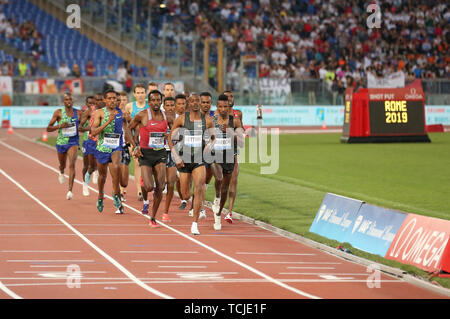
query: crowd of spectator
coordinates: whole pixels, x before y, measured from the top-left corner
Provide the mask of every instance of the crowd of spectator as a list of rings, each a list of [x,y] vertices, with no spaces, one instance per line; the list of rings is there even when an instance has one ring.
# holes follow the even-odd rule
[[[448,44],[450,39],[450,9],[446,0],[393,0],[383,1],[345,0],[293,0],[199,1],[168,0],[168,7],[172,18],[170,26],[175,34],[183,40],[191,40],[193,32],[202,38],[211,37],[221,37],[226,43],[228,63],[228,75],[236,74],[241,56],[257,57],[259,64],[258,77],[272,77],[302,79],[321,79],[328,83],[330,90],[334,86],[358,85],[364,82],[369,71],[380,77],[398,71],[403,71],[408,81],[417,78],[450,78],[450,57]],[[367,4],[377,4],[380,28],[368,26],[374,11],[367,12]]]
[[[147,21],[148,8],[152,8],[152,20],[160,37],[164,34],[170,40],[179,37],[181,41],[190,42],[196,34],[200,39],[221,37],[225,43],[229,81],[234,82],[239,78],[238,67],[242,56],[253,57],[258,60],[259,69],[246,68],[251,76],[306,80],[311,79],[322,79],[329,89],[363,85],[369,72],[381,77],[397,71],[404,71],[407,81],[417,78],[450,78],[449,37],[450,8],[446,0],[388,0],[384,1],[346,0],[258,0],[235,1],[203,0],[198,1],[184,0],[166,0],[164,12],[160,8],[160,0],[136,0],[138,7],[138,23]],[[23,39],[34,38],[38,44],[41,38],[32,21],[28,21],[19,26],[14,20],[8,21],[2,20],[0,11],[0,32]],[[117,80],[122,83],[126,82],[128,72],[124,72],[123,67],[112,66],[103,74],[96,74],[94,65],[88,63],[86,70],[87,76],[95,75]],[[116,10],[119,2],[128,8],[123,12],[130,14],[131,0],[110,2],[111,10]],[[370,26],[368,22],[375,14],[380,20],[380,28]],[[367,12],[368,4],[377,4],[378,12]],[[162,66],[155,72],[164,77],[167,67]],[[138,24],[135,29],[143,30],[145,25]],[[72,69],[70,74],[76,76],[78,71]],[[163,21],[167,23],[166,28],[162,28]],[[93,3],[86,0],[86,4]]]

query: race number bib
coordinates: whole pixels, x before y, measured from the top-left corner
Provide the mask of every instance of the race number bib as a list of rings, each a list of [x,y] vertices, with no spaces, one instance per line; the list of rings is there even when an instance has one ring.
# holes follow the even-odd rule
[[[120,146],[120,138],[121,134],[117,133],[105,133],[103,142],[103,146],[108,147],[106,148],[114,149]]]
[[[148,146],[151,148],[160,149],[160,148],[164,148],[165,144],[165,134],[162,132],[151,132],[149,136],[149,142]]]
[[[223,150],[227,150],[232,148],[231,141],[231,137],[225,137],[217,138],[217,136],[214,145],[214,150],[222,151]]]
[[[203,133],[204,132],[195,130],[196,131],[189,131],[190,133],[190,135],[186,135],[184,136],[185,144],[186,146],[196,148],[202,147],[202,141]]]
[[[64,137],[72,137],[77,135],[77,132],[76,123],[69,123],[69,126],[67,128],[63,128],[62,131],[62,133]]]

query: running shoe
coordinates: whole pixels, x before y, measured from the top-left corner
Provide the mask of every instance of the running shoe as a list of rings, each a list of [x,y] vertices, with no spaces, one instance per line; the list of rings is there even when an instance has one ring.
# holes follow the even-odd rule
[[[102,212],[104,207],[103,200],[104,199],[98,199],[97,202],[97,210],[100,212]]]
[[[165,222],[171,222],[171,220],[168,213],[164,213],[162,217],[162,221]]]
[[[120,208],[122,205],[119,195],[115,194],[113,196],[114,205],[116,208]]]
[[[87,171],[84,177],[84,181],[87,185],[88,184],[90,183],[91,175],[88,171]]]
[[[93,184],[97,184],[98,182],[98,178],[99,174],[97,170],[96,169],[93,173]]]
[[[212,206],[212,209],[215,215],[216,214],[219,212],[220,206],[220,198],[215,198]]]
[[[60,184],[63,184],[65,180],[65,177],[63,173],[59,173],[58,179]]]
[[[141,192],[139,192],[138,195],[138,201],[143,201],[143,196]]]
[[[231,224],[233,222],[232,217],[232,213],[228,213],[224,219],[226,219],[224,220]]]
[[[83,184],[83,195],[85,196],[89,196],[89,194],[90,194],[88,185],[85,181]]]
[[[149,208],[149,204],[144,204],[143,207],[142,212],[141,210],[142,214],[147,215],[148,213]]]
[[[73,197],[73,195],[71,191],[68,191],[67,195],[66,193],[66,198],[67,200],[71,200]]]
[[[152,228],[157,228],[161,226],[156,222],[156,221],[155,219],[151,219],[149,224],[151,227]]]
[[[121,200],[122,202],[126,202],[125,193],[124,193],[120,195]]]
[[[221,230],[221,216],[219,215],[214,214],[214,219],[215,221],[213,226],[215,231]]]
[[[187,205],[187,201],[183,200],[182,200],[181,204],[178,208],[181,210],[184,210],[185,209]]]
[[[123,214],[124,212],[124,210],[123,206],[120,206],[115,212],[115,214]]]
[[[207,215],[206,217],[206,213],[205,209],[202,209],[200,210],[199,219],[206,219]]]
[[[196,222],[193,222],[191,228],[191,234],[196,235],[200,235],[200,233],[198,229],[198,226]]]

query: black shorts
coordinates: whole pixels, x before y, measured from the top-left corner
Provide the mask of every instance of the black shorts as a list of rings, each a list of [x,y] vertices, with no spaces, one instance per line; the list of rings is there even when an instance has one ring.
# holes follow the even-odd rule
[[[178,171],[181,173],[192,173],[193,170],[197,168],[205,165],[205,163],[203,162],[201,163],[184,163],[184,167],[180,168],[178,168]]]
[[[168,168],[172,167],[176,167],[176,164],[171,153],[171,151],[167,151],[167,155],[166,166]]]
[[[166,163],[167,156],[167,152],[164,148],[159,150],[147,149],[141,149],[143,156],[138,158],[139,164],[141,166],[148,166],[153,167],[160,163]]]
[[[124,165],[128,166],[130,162],[131,158],[128,146],[125,146],[122,151],[122,155],[121,164]]]
[[[230,174],[234,171],[235,165],[235,163],[234,162],[232,163],[217,163],[218,166],[219,164],[222,168],[223,175],[224,174]]]

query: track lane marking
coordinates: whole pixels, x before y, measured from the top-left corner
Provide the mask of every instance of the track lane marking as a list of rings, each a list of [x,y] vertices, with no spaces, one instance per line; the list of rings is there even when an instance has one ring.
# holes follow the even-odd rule
[[[242,262],[219,251],[214,248],[209,246],[182,232],[159,221],[157,223],[166,228],[208,250],[232,262],[263,278],[272,283],[296,294],[312,299],[321,299],[320,297],[313,295],[296,288],[290,286]],[[17,153],[51,170],[58,174],[60,174],[58,170],[30,155],[25,152],[18,149],[0,140],[0,144]],[[132,207],[127,204],[123,203],[123,206],[127,207],[141,216],[142,216],[150,220],[149,216],[142,215],[140,211]],[[76,179],[73,181],[81,185],[84,184],[80,181]],[[98,191],[89,185],[89,188],[91,190],[98,193]],[[111,196],[105,194],[104,197],[112,200]]]
[[[133,281],[133,282],[147,291],[155,295],[165,299],[171,299],[173,298],[151,287],[144,283],[136,277],[129,271],[123,266],[92,242],[61,217],[55,212],[43,203],[26,189],[19,183],[10,176],[2,169],[0,169],[0,173],[14,184],[28,196],[50,213],[57,219],[91,247]]]

